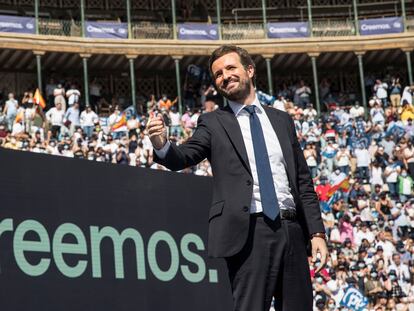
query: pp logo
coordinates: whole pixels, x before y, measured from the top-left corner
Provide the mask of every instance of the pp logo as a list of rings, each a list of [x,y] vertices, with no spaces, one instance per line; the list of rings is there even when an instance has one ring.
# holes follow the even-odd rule
[[[217,31],[215,29],[211,29],[210,31],[209,29],[209,34],[213,36],[217,35]]]
[[[26,26],[27,29],[34,29],[34,24],[32,23],[27,23]]]
[[[402,27],[402,24],[399,22],[395,22],[394,24],[393,22],[393,27],[398,29]]]
[[[127,30],[123,28],[119,28],[118,31],[118,33],[122,35],[126,34]]]
[[[303,26],[299,28],[299,31],[303,33],[307,33],[308,32],[308,28],[307,27],[303,27]]]

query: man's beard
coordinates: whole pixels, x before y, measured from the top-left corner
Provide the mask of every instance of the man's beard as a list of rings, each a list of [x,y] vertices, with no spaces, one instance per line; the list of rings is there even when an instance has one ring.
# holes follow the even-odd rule
[[[249,79],[243,79],[241,78],[237,81],[233,80],[235,79],[231,79],[227,82],[223,84],[223,89],[217,86],[217,90],[222,96],[231,101],[239,102],[246,98],[250,93],[251,87]],[[226,89],[227,84],[233,81],[237,82],[239,83],[237,87],[233,88],[228,91]]]

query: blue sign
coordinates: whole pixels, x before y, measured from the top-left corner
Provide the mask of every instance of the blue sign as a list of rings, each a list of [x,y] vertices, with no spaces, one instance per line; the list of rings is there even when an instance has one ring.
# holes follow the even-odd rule
[[[362,35],[372,35],[383,34],[396,33],[400,33],[404,31],[404,26],[403,22],[402,17],[393,17],[389,18],[385,18],[369,19],[359,21],[360,33]]]
[[[188,23],[183,24],[178,24],[178,39],[183,40],[219,40],[219,32],[217,24],[210,24]]]
[[[281,23],[267,23],[267,30],[268,38],[298,38],[309,37],[310,34],[308,22],[285,22]]]
[[[345,293],[340,303],[343,306],[352,310],[357,311],[363,311],[367,309],[368,301],[368,300],[360,291],[353,287],[348,287],[345,291]]]
[[[96,38],[119,39],[124,39],[128,38],[128,29],[126,23],[106,22],[94,22],[86,21],[86,36],[92,38]]]
[[[10,16],[4,15],[0,15],[0,32],[7,32],[20,33],[35,34],[35,18],[29,17]]]

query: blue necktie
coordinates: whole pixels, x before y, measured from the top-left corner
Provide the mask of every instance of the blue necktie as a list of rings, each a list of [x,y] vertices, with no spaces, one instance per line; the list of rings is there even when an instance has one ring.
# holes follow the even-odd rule
[[[280,211],[275,189],[272,173],[267,150],[263,133],[260,121],[255,111],[255,105],[250,105],[243,108],[250,114],[250,127],[253,144],[256,166],[259,183],[260,194],[263,212],[266,216],[273,220],[278,216]]]

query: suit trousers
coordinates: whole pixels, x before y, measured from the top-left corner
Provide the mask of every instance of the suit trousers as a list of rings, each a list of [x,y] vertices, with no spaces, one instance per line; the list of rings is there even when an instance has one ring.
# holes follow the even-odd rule
[[[234,311],[268,311],[271,305],[272,297],[275,297],[275,310],[280,311],[311,311],[313,299],[309,267],[307,257],[305,240],[302,229],[298,222],[293,220],[281,220],[277,218],[274,222],[261,214],[251,214],[250,219],[250,224],[247,242],[239,253],[226,259],[233,296]]]

